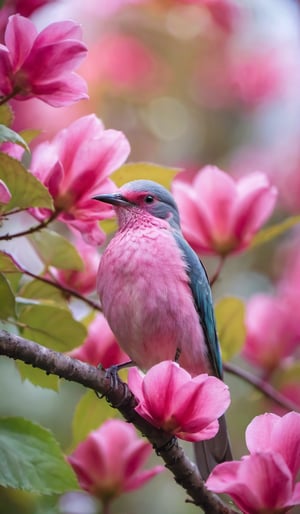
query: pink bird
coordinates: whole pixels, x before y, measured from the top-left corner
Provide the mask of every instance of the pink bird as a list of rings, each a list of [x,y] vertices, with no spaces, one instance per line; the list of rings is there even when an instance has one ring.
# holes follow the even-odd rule
[[[154,182],[146,180],[137,180],[124,185],[117,193],[97,195],[95,199],[113,205],[118,219],[119,229],[103,253],[98,271],[97,288],[104,314],[121,347],[138,367],[145,370],[164,360],[175,360],[193,376],[206,373],[222,378],[222,366],[216,330],[210,286],[205,270],[197,255],[184,239],[181,231],[178,209],[173,197],[165,188]],[[205,480],[216,464],[232,458],[225,420],[223,415],[219,420],[220,426],[219,432],[213,439],[196,444],[196,456],[201,475]]]

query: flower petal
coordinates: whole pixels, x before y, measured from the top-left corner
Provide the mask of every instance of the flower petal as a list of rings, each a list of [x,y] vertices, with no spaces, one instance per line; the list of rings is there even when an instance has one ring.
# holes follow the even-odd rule
[[[31,51],[35,39],[37,35],[37,31],[33,23],[27,18],[16,14],[9,17],[5,35],[5,43],[10,52],[13,70],[16,71],[20,68]]]

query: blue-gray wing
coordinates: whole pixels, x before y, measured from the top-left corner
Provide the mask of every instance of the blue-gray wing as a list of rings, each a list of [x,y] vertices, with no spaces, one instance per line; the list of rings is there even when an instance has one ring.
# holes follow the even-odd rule
[[[223,378],[222,363],[216,328],[211,290],[208,278],[204,267],[197,255],[187,243],[179,231],[173,231],[176,242],[182,252],[190,282],[190,286],[192,293],[196,309],[199,315],[199,321],[202,327],[206,342],[211,365],[215,376]]]

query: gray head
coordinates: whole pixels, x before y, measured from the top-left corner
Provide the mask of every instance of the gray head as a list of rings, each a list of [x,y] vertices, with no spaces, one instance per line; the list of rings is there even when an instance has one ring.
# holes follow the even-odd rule
[[[180,221],[178,209],[174,199],[170,192],[161,185],[153,181],[147,180],[136,180],[125,184],[120,188],[118,192],[110,194],[102,194],[94,197],[94,199],[113,205],[117,211],[124,209],[128,211],[133,208],[137,208],[155,217],[168,221],[173,228],[180,228]]]

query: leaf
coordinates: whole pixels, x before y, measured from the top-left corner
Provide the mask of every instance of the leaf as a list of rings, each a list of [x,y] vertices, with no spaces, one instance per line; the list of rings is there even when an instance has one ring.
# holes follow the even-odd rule
[[[56,375],[48,374],[44,371],[31,365],[26,364],[21,361],[17,361],[16,366],[19,372],[20,376],[23,381],[28,380],[33,384],[40,387],[50,389],[55,391],[59,391],[59,379]]]
[[[182,170],[179,169],[161,166],[156,164],[145,162],[139,162],[137,163],[128,163],[122,166],[112,174],[110,178],[113,180],[118,187],[122,186],[124,183],[139,179],[144,179],[156,181],[168,189],[170,189],[171,183],[176,174]]]
[[[52,303],[61,307],[67,307],[67,303],[62,293],[62,291],[55,287],[41,281],[37,279],[38,280],[33,280],[25,284],[19,292],[19,295],[23,298],[28,299],[32,299],[41,301],[54,302]]]
[[[30,152],[29,148],[27,144],[23,138],[17,133],[13,130],[4,125],[0,124],[0,144],[4,142],[8,142],[16,144],[23,147],[26,151]]]
[[[300,222],[300,215],[290,217],[279,223],[275,225],[270,226],[260,231],[256,235],[253,239],[251,244],[249,248],[252,248],[264,243],[268,242],[274,238],[278,237],[291,228]]]
[[[15,273],[19,271],[21,271],[21,269],[15,260],[13,256],[3,251],[0,251],[0,272],[7,273]]]
[[[72,423],[73,440],[72,441],[72,449],[76,447],[80,442],[84,440],[91,431],[97,429],[106,419],[118,417],[118,411],[114,409],[105,401],[101,401],[96,395],[94,391],[88,390],[81,398],[76,407]]]
[[[233,356],[240,351],[245,341],[246,331],[244,322],[245,310],[244,302],[240,299],[235,297],[227,297],[220,300],[215,307],[215,312],[217,328],[220,343],[222,352],[222,357],[225,362],[231,360]]]
[[[69,310],[58,306],[42,305],[25,306],[21,311],[19,318],[19,322],[24,325],[22,332],[23,337],[27,338],[54,350],[63,352],[67,352],[76,347],[82,344],[86,337],[87,331],[83,324],[75,320]]]
[[[83,270],[84,264],[79,254],[74,246],[66,238],[55,232],[44,228],[42,231],[33,233],[27,237],[43,262],[47,267],[51,265],[57,268],[62,269]]]
[[[116,231],[118,227],[117,219],[115,218],[111,219],[100,220],[99,224],[101,228],[106,234],[110,234]]]
[[[50,431],[37,424],[22,418],[12,417],[10,418],[0,418],[0,484],[4,487],[8,487],[25,490],[39,494],[59,494],[79,488],[74,474],[71,468],[67,463],[61,450],[57,442]]]
[[[6,126],[10,126],[13,121],[14,116],[11,108],[9,105],[10,104],[4,104],[0,106],[0,123]],[[1,4],[0,7],[1,9]]]
[[[26,209],[32,207],[41,207],[53,209],[53,202],[47,188],[28,171],[25,168],[19,161],[4,153],[0,153],[0,178],[7,186],[12,196],[12,197],[9,203],[5,205],[5,212],[9,212],[14,208]]]
[[[12,290],[9,283],[4,275],[0,272],[0,319],[5,320],[11,317],[16,317],[15,298]]]
[[[19,134],[24,140],[27,144],[31,143],[36,137],[40,135],[41,131],[36,129],[27,129],[19,132]]]

